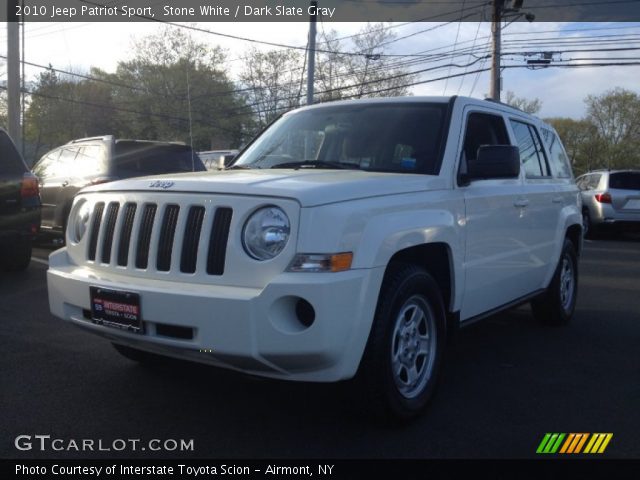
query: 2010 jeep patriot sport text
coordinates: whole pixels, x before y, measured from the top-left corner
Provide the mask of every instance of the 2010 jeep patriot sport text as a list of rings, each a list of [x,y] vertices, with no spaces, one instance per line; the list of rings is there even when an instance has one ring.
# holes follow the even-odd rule
[[[126,180],[84,189],[74,201],[67,230],[67,247],[51,253],[48,274],[50,309],[57,316],[109,339],[121,354],[142,362],[159,354],[226,367],[261,376],[304,381],[331,382],[357,377],[375,410],[405,419],[418,413],[432,396],[441,367],[447,332],[502,309],[531,300],[535,317],[552,325],[569,321],[576,302],[582,218],[579,196],[563,147],[553,129],[534,117],[499,103],[465,98],[415,97],[329,103],[300,109],[284,115],[249,145],[227,171]]]

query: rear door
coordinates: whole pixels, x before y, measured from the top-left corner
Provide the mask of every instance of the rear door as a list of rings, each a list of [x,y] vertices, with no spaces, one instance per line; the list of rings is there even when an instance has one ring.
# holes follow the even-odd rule
[[[14,144],[6,132],[0,130],[0,229],[9,228],[8,220],[15,214],[20,211],[21,205],[21,198],[20,194],[23,175],[28,170]]]
[[[74,175],[73,171],[75,158],[78,152],[78,147],[62,147],[46,155],[34,168],[34,172],[38,177],[40,181],[42,208],[42,223],[41,228],[49,230],[53,229],[60,230],[63,228],[62,222],[63,215],[61,212],[63,205],[60,201],[64,199],[65,194],[65,190],[71,183]]]
[[[526,238],[529,234],[524,215],[526,209],[522,178],[513,179],[496,179],[476,180],[461,188],[464,193],[466,242],[464,263],[465,271],[465,286],[460,319],[466,320],[506,304],[529,293],[524,284],[529,268],[527,261],[529,257]],[[463,143],[460,154],[460,170],[465,173],[465,165],[475,161],[480,145],[510,145],[503,115],[487,111],[477,111],[479,107],[468,107],[465,111],[465,126],[463,132]]]
[[[521,214],[526,221],[527,234],[523,240],[528,249],[528,257],[526,261],[528,273],[523,281],[528,291],[532,292],[545,287],[545,281],[548,271],[555,262],[554,256],[557,244],[557,235],[563,199],[562,195],[557,190],[539,132],[535,125],[519,118],[511,118],[509,123],[514,136],[514,140],[519,147],[522,167],[524,174],[523,194],[526,199],[526,208],[522,210]]]
[[[623,213],[640,214],[640,171],[625,171],[621,172],[614,172],[609,175],[609,191],[612,201],[612,206],[616,212]]]

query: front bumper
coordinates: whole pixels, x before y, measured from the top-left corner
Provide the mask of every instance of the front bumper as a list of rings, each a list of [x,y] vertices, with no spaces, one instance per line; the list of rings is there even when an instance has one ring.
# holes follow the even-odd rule
[[[126,276],[116,272],[98,271],[75,265],[70,261],[65,248],[51,254],[47,273],[50,308],[53,314],[117,343],[160,354],[238,370],[255,375],[293,380],[330,382],[350,378],[356,373],[367,340],[385,268],[361,269],[338,273],[284,273],[278,276],[263,289],[186,283]],[[90,320],[90,285],[139,293],[145,334],[136,334],[96,324]],[[298,298],[308,301],[315,309],[315,321],[306,329],[296,318],[295,305]],[[172,327],[178,327],[181,332],[192,331],[192,338],[171,337]]]

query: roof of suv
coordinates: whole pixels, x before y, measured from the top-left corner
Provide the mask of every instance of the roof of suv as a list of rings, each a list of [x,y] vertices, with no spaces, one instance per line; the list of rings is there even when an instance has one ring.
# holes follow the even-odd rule
[[[141,140],[135,139],[117,139],[112,135],[101,136],[87,137],[78,139],[74,139],[68,142],[66,145],[75,144],[93,141],[105,141],[118,143],[122,142],[139,143],[151,144],[160,145],[178,145],[187,146],[185,142],[171,141]]]
[[[297,111],[343,105],[352,105],[357,102],[359,104],[369,104],[373,105],[377,104],[400,103],[447,103],[458,99],[472,105],[485,106],[490,103],[504,111],[510,111],[533,118],[538,122],[553,130],[553,127],[535,115],[525,112],[518,108],[508,104],[488,98],[484,99],[453,95],[455,96],[410,96],[386,97],[359,99],[340,100],[322,103],[301,107],[292,111]]]

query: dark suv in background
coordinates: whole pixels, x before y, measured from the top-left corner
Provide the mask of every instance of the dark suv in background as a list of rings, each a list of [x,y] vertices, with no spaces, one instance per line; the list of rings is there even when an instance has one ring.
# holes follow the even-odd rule
[[[0,270],[18,271],[25,269],[30,263],[32,248],[32,240],[37,233],[40,225],[40,199],[37,179],[29,170],[10,137],[4,130],[0,129]]]
[[[84,187],[116,180],[142,176],[207,170],[196,153],[190,146],[181,143],[135,140],[115,139],[112,135],[74,140],[45,154],[33,167],[33,172],[39,178],[42,201],[42,232],[63,238],[67,220],[74,195]]]

